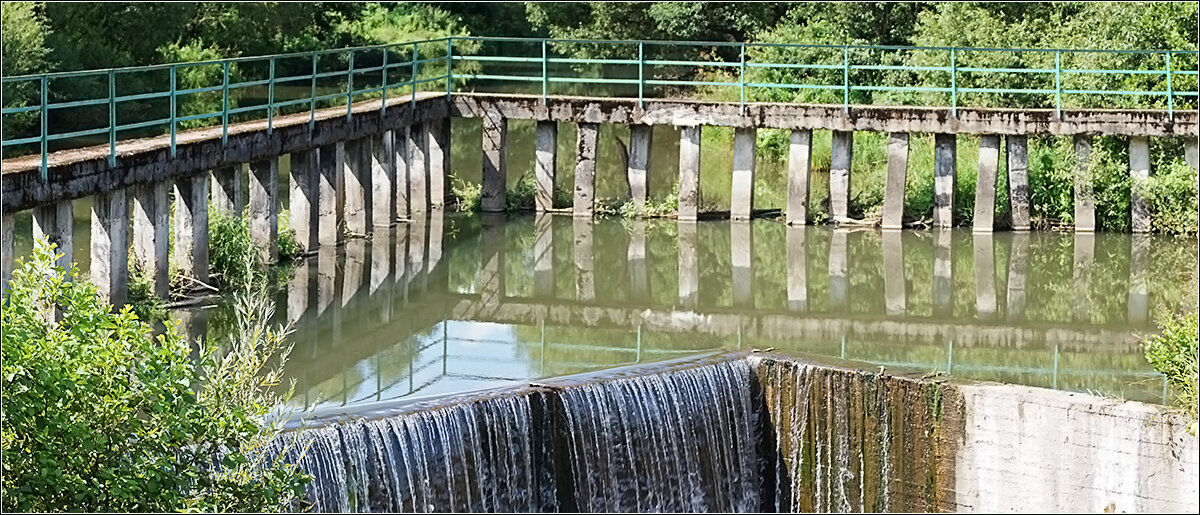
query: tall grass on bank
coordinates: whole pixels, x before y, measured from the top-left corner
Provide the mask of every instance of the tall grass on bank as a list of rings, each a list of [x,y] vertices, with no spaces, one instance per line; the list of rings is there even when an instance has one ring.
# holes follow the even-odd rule
[[[1198,341],[1200,341],[1200,330],[1198,312],[1194,308],[1184,312],[1174,312],[1161,315],[1157,321],[1163,332],[1146,339],[1143,344],[1147,360],[1160,372],[1166,375],[1168,382],[1176,393],[1175,404],[1189,415],[1191,422],[1188,429],[1191,434],[1195,435],[1197,431],[1197,404],[1200,400],[1198,396]]]

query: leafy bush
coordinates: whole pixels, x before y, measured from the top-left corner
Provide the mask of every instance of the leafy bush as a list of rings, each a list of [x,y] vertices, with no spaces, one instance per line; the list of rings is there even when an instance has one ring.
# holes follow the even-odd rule
[[[233,215],[220,210],[211,209],[209,216],[209,260],[212,271],[221,275],[222,282],[227,285],[242,285],[252,281],[260,261],[259,252],[251,238],[248,218],[244,215]]]
[[[1170,313],[1159,317],[1158,323],[1162,329],[1162,333],[1149,338],[1143,343],[1147,360],[1160,372],[1166,375],[1168,381],[1177,394],[1176,403],[1178,407],[1186,411],[1192,420],[1188,430],[1196,435],[1198,393],[1198,341],[1200,334],[1198,312],[1194,309],[1189,311]]]
[[[469,183],[460,179],[455,176],[450,176],[452,194],[455,200],[455,206],[458,211],[465,212],[473,212],[478,211],[481,202],[482,192],[482,188],[481,184]]]
[[[678,213],[679,200],[678,191],[679,185],[677,181],[673,186],[671,193],[659,200],[648,198],[644,208],[643,217],[653,218],[670,216]],[[618,212],[623,218],[637,218],[635,205],[632,199],[621,205]]]
[[[145,321],[164,320],[168,317],[165,302],[154,293],[154,280],[139,267],[135,261],[131,260],[129,268],[128,298],[127,303],[138,319]]]
[[[7,303],[2,310],[3,346],[2,508],[6,511],[258,511],[291,509],[303,493],[307,477],[291,466],[256,451],[279,430],[279,424],[263,424],[263,418],[280,397],[270,391],[271,383],[278,381],[281,370],[264,368],[269,359],[284,363],[290,349],[281,345],[286,331],[266,329],[269,312],[253,302],[245,302],[243,332],[230,355],[215,359],[211,345],[202,348],[197,362],[191,361],[189,343],[171,327],[158,337],[126,307],[115,313],[73,265],[68,271],[55,265],[53,248],[43,240],[36,243],[30,260],[14,269]],[[50,314],[57,310],[63,314],[57,323]]]
[[[301,255],[305,250],[298,240],[295,232],[291,227],[289,222],[290,218],[290,211],[284,210],[279,214],[278,223],[277,249],[280,262],[287,262],[292,260]]]

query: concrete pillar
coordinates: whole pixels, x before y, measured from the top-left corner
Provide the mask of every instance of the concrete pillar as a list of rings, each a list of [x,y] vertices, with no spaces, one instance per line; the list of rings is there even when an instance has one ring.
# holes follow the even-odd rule
[[[792,130],[789,150],[788,179],[788,193],[785,216],[787,225],[803,225],[807,223],[807,216],[812,160],[812,131],[808,129]]]
[[[1130,138],[1128,151],[1131,177],[1131,226],[1133,232],[1149,232],[1151,227],[1149,208],[1146,199],[1148,192],[1150,169],[1150,157],[1147,138],[1143,136],[1135,136]]]
[[[644,213],[648,192],[648,172],[650,164],[653,131],[651,125],[630,125],[630,139],[627,176],[630,187],[631,198],[635,206],[635,213],[640,216]]]
[[[554,208],[554,188],[556,172],[558,126],[556,121],[538,121],[536,128],[536,146],[535,169],[536,194],[535,201],[537,212],[543,212]]]
[[[114,306],[119,306],[127,302],[128,267],[128,251],[129,247],[128,232],[129,224],[128,207],[125,188],[94,195],[91,216],[91,259],[90,270],[92,281],[96,286],[101,297]],[[207,208],[207,195],[203,200]]]
[[[447,176],[450,171],[450,117],[431,121],[425,124],[429,171],[428,179],[429,185],[429,201],[431,209],[439,210],[443,209],[448,191],[447,182]]]
[[[948,228],[953,226],[954,195],[956,171],[956,136],[952,134],[936,134],[934,149],[934,196],[932,221],[935,228]]]
[[[410,271],[408,267],[408,257],[409,231],[406,223],[405,225],[397,227],[395,234],[395,239],[393,253],[394,262],[393,265],[393,287],[399,295],[401,303],[406,304],[408,299],[407,287]]]
[[[428,202],[427,177],[429,164],[426,151],[426,138],[421,138],[425,130],[422,124],[415,124],[408,127],[406,146],[408,152],[407,167],[409,192],[408,203],[410,218],[416,218],[416,214],[425,212],[429,209]]]
[[[1012,231],[1026,231],[1030,229],[1030,218],[1027,139],[1026,135],[1009,135],[1005,137],[1007,149],[1009,198],[1011,207]]]
[[[627,262],[630,284],[630,292],[632,299],[643,302],[647,301],[649,297],[649,279],[646,258],[646,225],[644,220],[636,219],[631,221],[630,238],[627,250]]]
[[[420,214],[409,223],[408,230],[408,239],[409,243],[408,252],[409,259],[408,266],[408,286],[411,290],[415,289],[424,273],[426,258],[426,250],[428,222],[423,214]],[[484,229],[488,227],[486,218],[485,220]],[[487,251],[485,239],[485,253]]]
[[[835,221],[849,219],[849,199],[851,180],[851,166],[853,154],[853,131],[833,131],[832,141],[830,177],[830,200],[831,216]]]
[[[691,221],[696,219],[698,214],[701,130],[701,126],[687,126],[680,127],[679,166],[679,196],[678,219],[682,221]]]
[[[314,148],[291,153],[289,176],[290,181],[289,204],[289,219],[290,229],[295,233],[296,239],[305,252],[313,251],[319,246],[318,229],[320,222],[318,215],[319,169],[319,150]]]
[[[535,296],[551,299],[554,297],[555,284],[553,270],[553,216],[547,213],[538,213],[535,218],[534,227],[535,232],[534,249],[534,290]]]
[[[343,175],[343,209],[348,232],[355,235],[364,235],[372,232],[371,214],[372,208],[372,171],[373,151],[370,137],[348,141],[344,144],[345,152]]]
[[[308,262],[301,262],[293,269],[293,274],[287,285],[287,296],[286,315],[288,320],[294,323],[302,319],[309,308],[312,282],[310,278]]]
[[[1095,211],[1091,165],[1091,149],[1092,143],[1091,136],[1084,134],[1077,134],[1074,138],[1074,148],[1076,159],[1074,170],[1074,208],[1075,228],[1077,232],[1093,232],[1096,226]]]
[[[592,236],[593,228],[591,219],[577,218],[573,220],[574,243],[573,254],[576,271],[577,287],[577,300],[588,301],[595,299],[595,286]]]
[[[908,133],[891,133],[889,137],[887,170],[881,226],[885,229],[902,229],[909,143]]]
[[[242,174],[243,166],[239,164],[213,169],[211,182],[212,206],[215,211],[238,215],[242,213],[246,204],[245,194],[242,183]]]
[[[489,109],[483,118],[483,161],[481,210],[485,212],[503,212],[506,207],[506,183],[507,177],[506,158],[507,120],[501,114],[498,109]]]
[[[846,307],[849,287],[847,275],[848,269],[847,244],[848,232],[843,229],[835,229],[832,233],[831,237],[828,262],[829,286],[829,300],[831,312],[841,310]]]
[[[756,153],[756,129],[752,127],[735,129],[730,218],[734,220],[749,220],[753,213],[754,181]]]
[[[369,285],[368,294],[374,298],[380,289],[388,283],[388,279],[392,272],[392,262],[391,251],[392,247],[391,236],[392,230],[379,230],[373,233],[369,249],[370,268],[369,275]],[[383,305],[390,304],[390,301],[384,300]],[[388,317],[386,308],[384,318]]]
[[[1200,153],[1198,153],[1197,138],[1195,137],[1189,137],[1184,140],[1185,160],[1186,164],[1194,170],[1200,170]]]
[[[269,159],[250,163],[250,191],[249,206],[251,239],[260,250],[260,254],[265,262],[273,263],[277,260],[278,212],[278,158]]]
[[[1150,236],[1146,234],[1134,234],[1131,239],[1130,260],[1130,280],[1127,307],[1127,321],[1138,326],[1145,325],[1149,318],[1149,302],[1147,284],[1147,277],[1149,269]]]
[[[333,303],[336,297],[337,253],[333,245],[323,245],[318,248],[317,259],[317,273],[316,288],[317,312],[318,316],[324,313]]]
[[[1076,233],[1074,240],[1073,295],[1074,309],[1074,320],[1078,322],[1091,321],[1091,305],[1089,297],[1090,286],[1095,250],[1095,236],[1091,233]]]
[[[482,304],[489,307],[496,307],[502,303],[505,292],[504,278],[505,264],[505,219],[503,215],[491,214],[484,214],[482,218],[483,231],[482,240],[484,262],[482,267],[480,291]]]
[[[1009,320],[1020,321],[1024,316],[1026,301],[1026,274],[1028,266],[1029,240],[1029,234],[1022,232],[1013,235],[1008,267],[1007,293],[1006,297],[1007,303],[1006,315]]]
[[[579,217],[592,217],[594,210],[595,192],[595,179],[598,137],[598,124],[592,123],[580,123],[578,126],[576,152],[577,161],[575,175],[575,186],[573,204],[573,215]]]
[[[973,235],[974,268],[976,284],[976,311],[978,319],[991,320],[995,318],[997,311],[997,296],[995,282],[994,238],[991,234],[983,233],[977,233]]]
[[[933,231],[933,275],[932,286],[933,312],[935,316],[949,316],[953,314],[953,299],[954,287],[952,273],[953,269],[952,254],[952,231],[942,229]]]
[[[797,311],[806,311],[808,307],[808,296],[807,255],[805,241],[807,228],[799,225],[786,226],[786,230],[787,292],[789,309]]]
[[[370,136],[370,153],[369,157],[370,167],[370,225],[379,228],[384,228],[392,226],[396,217],[394,184],[395,170],[392,160],[394,154],[393,147],[393,134],[390,130]]]
[[[998,170],[1000,137],[996,135],[981,135],[978,157],[978,165],[973,223],[973,230],[981,232],[992,232],[994,227],[994,216],[996,201],[996,183]]]
[[[906,284],[902,238],[904,234],[898,230],[884,230],[881,235],[885,304],[887,316],[903,316],[906,312]]]
[[[209,279],[208,185],[210,179],[201,174],[196,176],[179,178],[175,182],[174,233],[174,249],[172,257],[180,273],[206,283]]]
[[[9,283],[12,277],[13,267],[13,254],[14,218],[11,213],[5,212],[2,216],[2,227],[0,227],[0,279],[3,283],[2,288],[5,295],[9,288]]]
[[[678,274],[679,304],[685,308],[695,308],[698,299],[699,273],[697,255],[697,224],[693,221],[682,221],[678,224],[677,245]]]
[[[409,195],[408,166],[409,152],[407,147],[409,127],[403,127],[392,130],[392,152],[391,161],[393,165],[394,212],[397,220],[407,219],[409,215]]]
[[[35,207],[33,213],[32,235],[35,240],[45,238],[50,242],[58,245],[55,252],[62,255],[55,263],[67,270],[73,260],[73,205],[71,200],[63,200],[54,203]]]
[[[443,250],[444,224],[444,213],[440,212],[433,212],[429,218],[428,241],[428,256],[426,268],[427,275],[433,275],[434,269],[439,265]]]
[[[341,305],[344,309],[355,297],[362,286],[363,280],[363,270],[365,266],[367,247],[367,240],[362,238],[348,239],[344,247],[343,276],[341,295]]]
[[[153,280],[155,296],[166,298],[169,294],[169,260],[168,256],[169,242],[170,212],[168,200],[167,182],[160,181],[153,183],[140,185],[134,189],[134,215],[133,220],[134,256],[141,273]]]
[[[338,208],[338,195],[339,177],[344,165],[345,153],[343,142],[338,143],[321,146],[318,150],[318,158],[317,219],[318,242],[320,246],[335,246],[342,242],[341,220],[340,216],[341,212]]]
[[[752,226],[749,220],[732,221],[730,225],[733,304],[736,307],[754,308],[754,292],[753,287],[754,277],[752,265],[753,260],[752,255],[753,246],[752,237]]]

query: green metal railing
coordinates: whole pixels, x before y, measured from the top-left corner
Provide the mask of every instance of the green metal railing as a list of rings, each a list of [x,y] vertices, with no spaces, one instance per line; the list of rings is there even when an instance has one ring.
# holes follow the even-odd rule
[[[309,128],[316,122],[316,110],[346,102],[346,118],[352,117],[354,102],[378,95],[385,113],[390,92],[409,91],[411,101],[425,85],[444,81],[447,97],[455,93],[455,84],[536,84],[545,103],[555,84],[589,88],[592,97],[599,87],[636,87],[637,105],[662,94],[662,88],[698,87],[737,88],[737,101],[745,107],[752,93],[775,90],[840,93],[842,108],[848,112],[854,95],[884,93],[947,94],[951,116],[956,116],[965,94],[1052,96],[1055,112],[1061,114],[1064,96],[1144,97],[1165,99],[1167,115],[1174,117],[1176,98],[1196,100],[1196,51],[1138,50],[1018,49],[706,42],[582,40],[479,37],[450,37],[394,44],[206,61],[1,78],[6,93],[34,89],[22,84],[36,85],[38,104],[2,108],[6,130],[13,118],[37,112],[38,135],[2,139],[0,148],[37,145],[44,179],[51,142],[106,135],[110,165],[116,166],[116,144],[122,132],[159,128],[170,136],[170,153],[174,157],[180,124],[219,118],[223,143],[227,143],[231,116],[264,115],[268,133],[273,131],[277,113],[309,111]],[[59,133],[51,130],[51,112],[106,105],[107,126]],[[1053,56],[1053,66],[962,66],[964,53],[1017,60],[1029,55]],[[167,88],[119,95],[119,79],[127,74],[167,73]],[[120,107],[168,99],[166,117],[118,124]],[[67,79],[107,83],[107,96],[72,100],[53,86]],[[1064,57],[1098,60],[1126,57],[1143,65],[1136,68],[1087,68],[1063,66]],[[220,66],[220,84],[180,87],[180,71]],[[1053,76],[1053,87],[988,88],[988,80],[1005,77],[1026,73],[1032,83]],[[217,92],[221,95],[219,111],[179,115],[182,102]],[[934,65],[887,64],[872,53],[895,56],[917,51]],[[266,78],[233,82],[231,67],[248,69],[266,63]],[[1102,79],[1113,76],[1154,78],[1134,88],[1105,85]],[[266,88],[264,104],[242,106],[232,104],[254,88]],[[281,87],[299,88],[302,81],[308,81],[307,96],[282,101],[277,97]],[[305,60],[306,73],[279,76],[280,62]],[[596,55],[624,56],[597,58],[568,57],[572,47],[594,46]],[[322,72],[318,61],[329,57],[344,59],[346,67]],[[626,71],[635,65],[637,72],[626,77],[587,76],[591,73]],[[444,71],[422,77],[422,66],[444,64]],[[317,83],[322,80],[337,81],[336,91],[324,93]],[[1146,69],[1144,63],[1162,56],[1163,69]],[[407,70],[408,80],[390,81],[390,74]],[[541,68],[533,73],[512,72],[504,67]],[[492,55],[480,51],[519,53],[523,45],[528,55]],[[433,56],[422,58],[421,47],[435,48]],[[671,54],[677,48],[706,50],[683,52],[683,58]],[[1081,86],[1064,87],[1064,79],[1072,79]],[[886,78],[887,74],[908,74],[905,79]],[[409,59],[390,59],[390,55],[406,53]],[[720,55],[737,56],[737,61],[726,61]],[[982,84],[963,86],[964,79]],[[64,141],[67,148],[83,146]],[[707,61],[688,56],[707,55]],[[1184,77],[1183,89],[1175,77]]]

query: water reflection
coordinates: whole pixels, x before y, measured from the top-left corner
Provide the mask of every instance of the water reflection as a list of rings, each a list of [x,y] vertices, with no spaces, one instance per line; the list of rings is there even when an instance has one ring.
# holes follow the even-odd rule
[[[1151,310],[1179,305],[1194,282],[1195,242],[1148,235],[978,234],[957,230],[919,231],[852,230],[783,225],[772,221],[734,222],[601,221],[546,215],[510,218],[502,216],[431,216],[323,251],[301,264],[278,297],[278,317],[297,320],[296,347],[288,373],[297,380],[297,402],[340,404],[460,391],[682,355],[715,348],[780,348],[922,371],[949,371],[956,376],[1116,395],[1157,402],[1164,397],[1162,378],[1147,365],[1137,344],[1138,334],[1153,331]],[[193,331],[219,339],[229,325],[228,308],[179,312]]]

